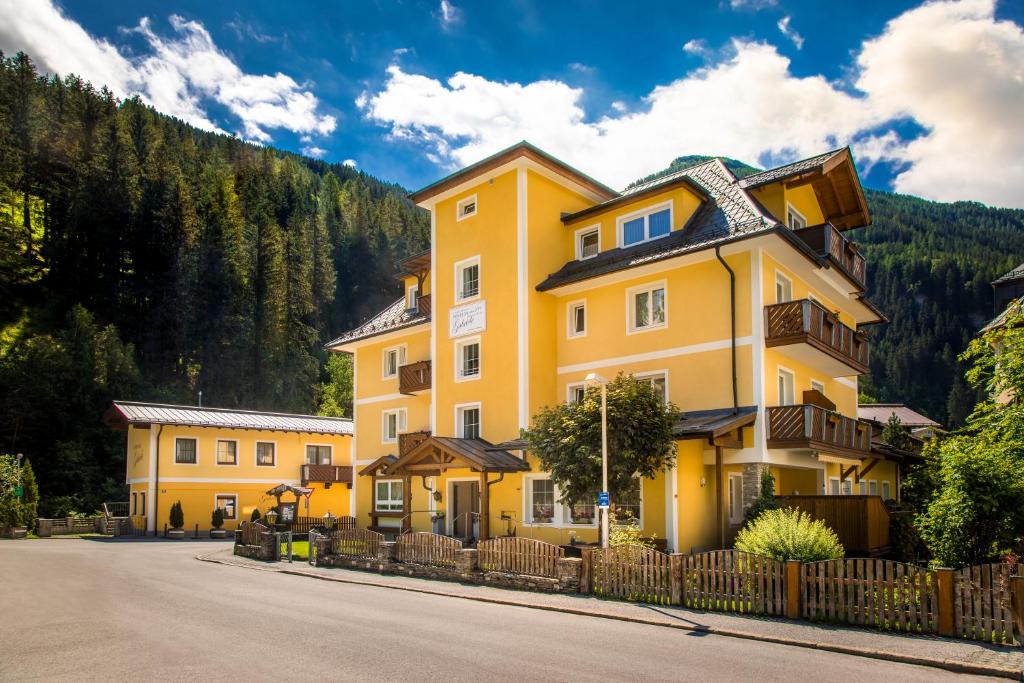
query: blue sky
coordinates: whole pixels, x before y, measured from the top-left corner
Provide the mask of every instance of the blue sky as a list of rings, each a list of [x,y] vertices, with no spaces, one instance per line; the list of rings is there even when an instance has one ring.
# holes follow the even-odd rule
[[[199,125],[337,162],[348,161],[371,174],[415,188],[524,137],[615,187],[685,154],[723,154],[761,165],[784,162],[838,145],[853,144],[865,184],[946,200],[975,199],[1002,206],[1024,206],[1024,116],[1024,2],[983,0],[951,2],[817,2],[793,0],[724,0],[702,3],[480,2],[449,0],[361,3],[250,2],[233,6],[223,3],[0,0],[0,50],[29,52],[45,71],[77,72],[124,95],[138,93],[159,108]],[[986,179],[985,168],[1000,168],[1009,178]]]

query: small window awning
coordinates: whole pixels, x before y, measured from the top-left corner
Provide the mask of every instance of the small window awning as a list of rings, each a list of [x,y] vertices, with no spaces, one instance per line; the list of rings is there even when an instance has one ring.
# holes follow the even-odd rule
[[[684,440],[689,439],[712,439],[722,436],[740,428],[754,424],[757,417],[757,406],[747,406],[735,409],[728,408],[681,412],[677,414],[677,419],[673,429],[673,434],[676,439]]]
[[[478,472],[509,472],[530,471],[530,466],[526,461],[504,450],[496,450],[493,444],[481,439],[469,439],[448,437],[430,436],[412,448],[388,466],[383,473],[388,476],[436,476],[448,469],[466,468]],[[360,474],[366,472],[365,468]]]

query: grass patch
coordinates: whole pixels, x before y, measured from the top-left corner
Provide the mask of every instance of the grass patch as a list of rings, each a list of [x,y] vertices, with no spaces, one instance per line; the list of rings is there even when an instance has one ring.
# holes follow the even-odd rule
[[[308,560],[309,556],[309,541],[294,541],[292,544],[292,555],[294,560]],[[281,546],[281,558],[287,558],[287,543],[283,542]]]

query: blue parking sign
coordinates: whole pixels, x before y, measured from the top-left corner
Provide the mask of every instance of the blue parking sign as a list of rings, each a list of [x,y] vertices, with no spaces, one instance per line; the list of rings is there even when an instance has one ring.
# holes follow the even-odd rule
[[[608,492],[599,492],[598,499],[598,506],[602,508],[608,508],[610,499]]]

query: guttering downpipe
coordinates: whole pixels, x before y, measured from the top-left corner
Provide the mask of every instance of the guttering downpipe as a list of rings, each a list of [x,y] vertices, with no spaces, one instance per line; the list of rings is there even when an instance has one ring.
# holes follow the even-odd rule
[[[154,456],[156,459],[155,478],[153,495],[154,509],[153,519],[154,529],[154,537],[159,534],[157,523],[159,496],[159,467],[160,439],[165,425],[161,423],[158,429],[156,441],[156,447]]]
[[[730,281],[730,308],[731,330],[731,356],[733,411],[734,414],[738,413],[738,382],[737,378],[736,341],[736,305],[735,282],[735,273],[723,258],[720,253],[720,245],[715,245],[715,255],[717,259],[728,272]]]

